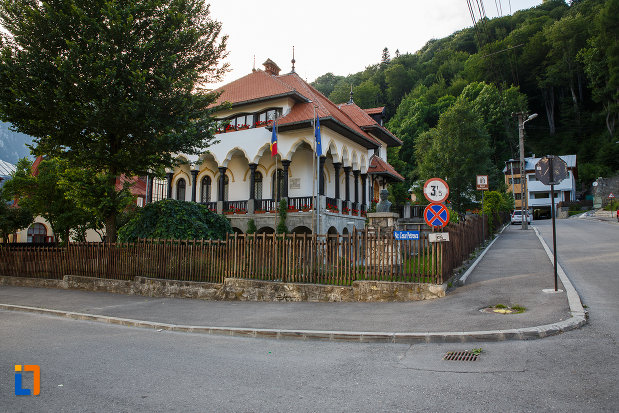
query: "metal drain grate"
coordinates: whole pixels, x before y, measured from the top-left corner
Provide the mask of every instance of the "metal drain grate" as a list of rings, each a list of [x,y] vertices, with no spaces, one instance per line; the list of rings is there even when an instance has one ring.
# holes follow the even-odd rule
[[[447,352],[443,358],[443,360],[454,361],[476,361],[478,358],[478,354],[470,352],[471,351],[459,351],[457,352],[453,351],[451,352]]]

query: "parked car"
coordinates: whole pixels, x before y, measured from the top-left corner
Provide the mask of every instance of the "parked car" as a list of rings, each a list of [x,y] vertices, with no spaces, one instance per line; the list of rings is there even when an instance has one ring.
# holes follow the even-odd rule
[[[511,224],[522,224],[522,211],[520,210],[514,210],[511,215]],[[525,211],[526,218],[528,223],[531,224],[532,222],[532,215],[527,211]]]

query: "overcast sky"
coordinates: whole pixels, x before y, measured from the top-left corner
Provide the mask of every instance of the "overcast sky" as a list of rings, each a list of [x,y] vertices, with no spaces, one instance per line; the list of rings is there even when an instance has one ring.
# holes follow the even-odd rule
[[[223,83],[227,83],[248,74],[252,68],[255,54],[256,67],[262,69],[262,64],[268,57],[276,62],[285,74],[291,70],[292,47],[295,45],[296,72],[310,82],[324,73],[331,72],[337,75],[346,75],[361,71],[367,66],[379,62],[383,48],[388,47],[392,57],[397,48],[402,53],[418,51],[429,39],[445,37],[458,30],[473,26],[466,0],[380,0],[376,1],[360,0],[314,0],[309,2],[287,1],[223,0],[208,0],[211,5],[211,17],[223,23],[223,32],[229,36],[227,60],[232,70],[227,74]],[[510,14],[510,2],[512,12],[541,4],[543,0],[484,0],[486,15],[491,18],[497,16],[497,7],[502,8],[502,15]]]

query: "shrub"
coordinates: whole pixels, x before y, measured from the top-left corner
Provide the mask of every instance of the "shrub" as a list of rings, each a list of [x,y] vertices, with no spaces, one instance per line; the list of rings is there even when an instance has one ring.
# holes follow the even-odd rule
[[[279,204],[279,215],[280,219],[277,226],[276,231],[279,234],[285,234],[289,232],[287,227],[286,225],[287,213],[288,203],[287,199],[282,199]]]
[[[254,219],[250,219],[248,222],[247,234],[253,234],[257,232],[257,228]]]
[[[175,239],[224,239],[227,233],[232,233],[230,222],[224,217],[211,212],[206,206],[193,202],[168,199],[149,204],[136,213],[134,217],[118,231],[118,239],[122,242],[132,242],[142,238]]]

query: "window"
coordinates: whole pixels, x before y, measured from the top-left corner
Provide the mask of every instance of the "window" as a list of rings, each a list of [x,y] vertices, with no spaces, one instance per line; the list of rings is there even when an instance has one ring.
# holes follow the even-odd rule
[[[27,242],[32,243],[44,243],[46,240],[47,230],[44,224],[39,223],[35,223],[28,228],[27,235]]]
[[[537,179],[535,175],[533,174],[534,175],[529,175],[528,178],[529,181],[532,182],[537,181]]]
[[[227,175],[225,175],[224,178],[223,198],[221,201],[228,201],[229,195],[229,179]],[[218,180],[218,188],[222,188],[219,186],[221,181]]]
[[[176,199],[179,200],[185,200],[186,184],[185,180],[183,178],[179,178],[177,182],[176,195]]]
[[[520,184],[520,178],[510,178],[509,180],[509,184]]]
[[[548,192],[543,192],[541,193],[534,193],[534,199],[546,199],[550,197]]]
[[[273,121],[275,119],[282,113],[282,109],[276,108],[278,109],[270,109],[260,113],[257,115],[256,126],[257,127],[268,125],[270,125]]]
[[[521,200],[521,193],[516,193],[514,197],[515,200]]]
[[[263,189],[263,178],[261,173],[256,171],[255,176],[255,183],[254,185],[255,199],[262,199]]]
[[[208,176],[207,176],[202,179],[201,184],[201,201],[202,203],[206,203],[211,201],[211,188],[212,182],[210,177]]]
[[[272,176],[272,198],[278,201],[281,199],[284,188],[284,178],[282,169],[278,169],[276,174],[275,171]],[[277,185],[276,182],[276,175],[277,177]]]

